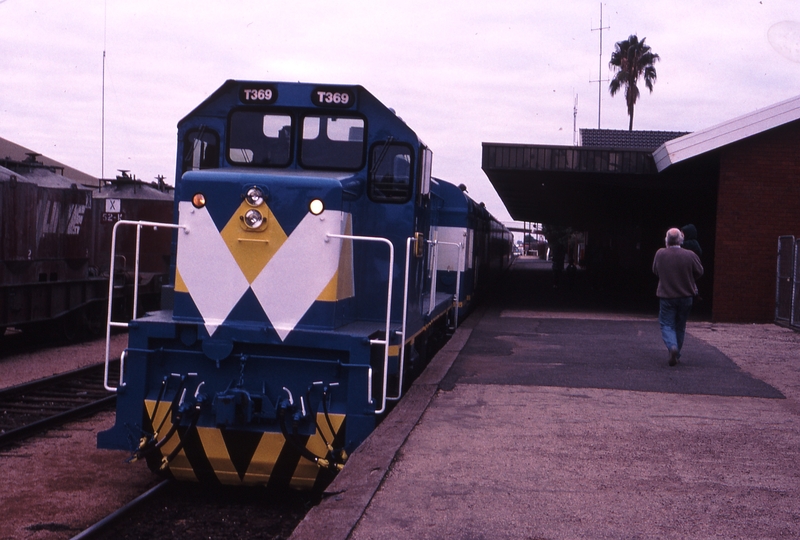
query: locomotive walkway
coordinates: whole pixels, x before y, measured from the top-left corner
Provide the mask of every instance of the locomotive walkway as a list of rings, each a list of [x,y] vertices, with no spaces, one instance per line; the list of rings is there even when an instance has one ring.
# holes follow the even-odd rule
[[[519,259],[493,301],[471,315],[388,417],[352,456],[323,499],[296,529],[291,539],[508,538],[798,538],[800,529],[800,334],[774,325],[713,324],[698,317],[691,321],[680,365],[670,368],[659,332],[655,300],[639,305],[599,298],[594,307],[567,285],[553,290],[548,265],[541,260]]]

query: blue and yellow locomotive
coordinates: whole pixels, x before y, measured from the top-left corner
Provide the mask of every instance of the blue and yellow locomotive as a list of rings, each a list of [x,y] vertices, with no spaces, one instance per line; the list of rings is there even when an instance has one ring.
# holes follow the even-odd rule
[[[173,254],[173,292],[166,308],[132,321],[119,382],[116,426],[98,436],[100,448],[128,449],[155,469],[181,479],[236,484],[262,484],[308,488],[325,484],[429,360],[428,340],[456,324],[468,311],[486,280],[509,263],[512,235],[457,187],[431,177],[432,152],[395,113],[360,86],[228,81],[179,123]]]

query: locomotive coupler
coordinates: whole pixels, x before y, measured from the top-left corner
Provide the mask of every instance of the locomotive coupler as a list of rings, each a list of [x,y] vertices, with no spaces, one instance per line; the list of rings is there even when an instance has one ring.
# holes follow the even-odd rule
[[[265,392],[255,393],[240,387],[229,387],[225,391],[216,393],[213,400],[213,408],[216,418],[216,426],[238,426],[247,425],[261,421],[274,421],[277,416],[276,408]]]
[[[231,426],[251,423],[253,416],[253,401],[249,392],[240,388],[231,388],[223,392],[217,393],[214,399],[214,408],[216,416],[216,424],[219,426]]]

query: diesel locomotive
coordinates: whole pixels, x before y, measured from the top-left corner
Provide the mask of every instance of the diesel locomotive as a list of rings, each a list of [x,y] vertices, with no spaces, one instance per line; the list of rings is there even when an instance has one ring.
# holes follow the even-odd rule
[[[105,384],[118,395],[115,426],[97,435],[99,448],[128,450],[155,470],[178,479],[227,484],[264,484],[275,487],[320,488],[331,479],[429,360],[432,342],[464,318],[493,277],[510,265],[512,234],[466,194],[465,189],[432,177],[432,152],[406,123],[361,86],[350,86],[229,80],[179,122],[170,294],[163,294],[164,308],[130,321],[119,382]]]

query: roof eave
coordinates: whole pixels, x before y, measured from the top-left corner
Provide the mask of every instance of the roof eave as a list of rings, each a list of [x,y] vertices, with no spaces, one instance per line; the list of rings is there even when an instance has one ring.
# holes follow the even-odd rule
[[[788,123],[800,119],[800,95],[790,99],[733,119],[700,131],[694,132],[662,144],[653,154],[657,169],[660,173],[671,165],[717,149]]]

